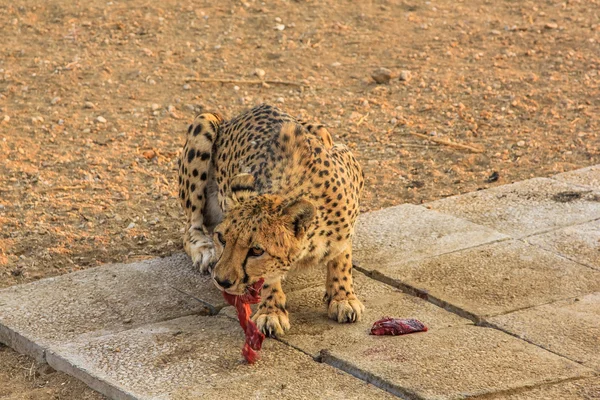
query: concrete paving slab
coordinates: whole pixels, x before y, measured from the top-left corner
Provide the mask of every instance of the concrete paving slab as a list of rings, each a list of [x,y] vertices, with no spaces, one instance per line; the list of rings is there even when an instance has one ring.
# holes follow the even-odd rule
[[[600,165],[596,165],[589,167],[585,168],[567,172],[553,176],[552,178],[565,182],[578,185],[587,186],[596,190],[600,190]]]
[[[343,340],[321,354],[323,361],[383,387],[393,393],[406,398],[431,399],[457,399],[526,387],[573,378],[594,375],[593,371],[578,364],[494,329],[466,325],[422,333],[393,337],[371,337],[348,346]]]
[[[501,393],[491,396],[485,398],[489,400],[595,400],[600,399],[600,377],[592,377],[594,378],[581,379],[533,388],[528,390],[518,391],[518,393]]]
[[[290,316],[291,328],[287,335],[280,338],[286,343],[299,348],[316,357],[322,349],[329,348],[339,342],[349,347],[356,343],[370,339],[369,335],[370,329],[374,322],[384,317],[415,318],[420,320],[431,330],[441,329],[459,325],[472,324],[471,321],[460,317],[426,301],[404,293],[399,290],[370,278],[359,272],[354,271],[354,288],[359,298],[365,306],[365,310],[362,320],[352,324],[340,324],[328,318],[325,305],[323,301],[324,288],[312,288],[288,294],[288,308]],[[234,309],[227,309],[227,315],[236,318]]]
[[[600,372],[600,292],[574,299],[558,302],[495,317],[488,320],[492,326],[497,327],[526,340],[536,344],[596,370]]]
[[[600,218],[600,192],[551,179],[541,178],[536,178],[529,180],[435,201],[426,205],[433,209],[489,227],[517,238],[523,237],[570,225],[582,223]]]
[[[375,266],[403,260],[417,260],[504,239],[508,237],[489,228],[464,220],[419,206],[406,204],[361,215],[357,224],[355,237],[353,243],[353,258],[363,269],[370,270]]]
[[[487,317],[590,293],[600,290],[600,273],[592,269],[518,240],[511,240],[482,246],[413,262],[405,262],[379,267],[373,275],[392,284],[407,285],[416,289],[434,301],[450,305],[457,310],[461,310],[477,318]]]
[[[310,399],[314,398],[341,399],[392,399],[392,395],[329,366],[315,362],[312,358],[277,341],[268,339],[264,342],[260,361],[251,366],[242,361],[241,352],[244,336],[237,323],[223,316],[190,316],[136,328],[111,335],[73,343],[57,349],[48,355],[48,362],[52,367],[73,375],[87,383],[93,388],[115,399],[175,399],[179,400],[204,399]]]
[[[600,270],[600,219],[592,222],[571,226],[543,234],[527,237],[527,242],[564,256],[570,259],[596,269]]]
[[[290,293],[294,291],[302,290],[307,288],[316,287],[323,288],[325,287],[326,273],[326,266],[324,265],[314,267],[301,270],[293,270],[289,272],[286,278],[282,283],[282,287],[285,293]]]
[[[11,287],[0,291],[0,341],[20,352],[43,361],[45,349],[65,342],[84,334],[99,335],[126,329],[142,324],[169,319],[191,314],[207,314],[211,310],[215,313],[226,304],[208,276],[194,272],[188,257],[184,255],[170,257],[130,264],[118,264],[105,266],[42,280],[28,284]],[[209,307],[180,292],[176,288],[208,301]]]

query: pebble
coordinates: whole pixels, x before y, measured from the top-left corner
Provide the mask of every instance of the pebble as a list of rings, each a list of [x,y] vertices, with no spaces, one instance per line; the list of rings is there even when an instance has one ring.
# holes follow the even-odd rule
[[[98,122],[102,123],[106,123],[107,121],[104,117],[100,116],[98,116],[97,119]]]
[[[284,103],[285,101],[283,97],[278,97],[276,100],[277,103]]]
[[[339,62],[335,62],[331,64],[332,67],[336,67],[336,68],[341,66],[341,63]]]
[[[133,222],[132,222],[127,226],[126,230],[128,230],[133,228],[137,225]]]
[[[159,109],[160,107],[161,106],[155,103],[151,105],[152,110],[155,111]]]
[[[266,74],[266,73],[263,69],[257,68],[256,68],[253,73],[260,78],[263,78]]]
[[[410,81],[411,77],[411,72],[407,70],[403,70],[400,72],[399,79],[400,81],[404,81],[406,82]]]
[[[88,128],[84,128],[82,132],[85,134],[88,134],[92,131]]]
[[[183,89],[185,90],[189,90],[191,89],[191,85],[190,85],[186,83],[186,84],[183,85]]]
[[[176,110],[175,106],[171,105],[170,104],[167,108],[167,111],[170,113],[174,113]]]
[[[57,104],[61,99],[60,97],[55,97],[49,102],[53,105]]]
[[[558,29],[558,24],[556,23],[546,23],[544,27],[547,29]]]
[[[10,116],[6,115],[3,117],[3,122],[7,123],[8,122],[10,121]]]
[[[501,35],[501,32],[498,30],[492,30],[489,32],[493,35]]]
[[[91,102],[88,101],[84,103],[84,108],[90,109],[94,109],[95,107],[95,105]]]
[[[283,24],[277,24],[274,29],[279,31],[283,31],[285,29],[285,25]]]
[[[386,84],[390,81],[391,77],[391,73],[392,74],[390,70],[385,68],[378,68],[378,69],[374,71],[371,75],[371,76],[376,83],[381,84]]]
[[[522,140],[517,142],[517,146],[522,147],[526,146],[525,145],[525,141]]]

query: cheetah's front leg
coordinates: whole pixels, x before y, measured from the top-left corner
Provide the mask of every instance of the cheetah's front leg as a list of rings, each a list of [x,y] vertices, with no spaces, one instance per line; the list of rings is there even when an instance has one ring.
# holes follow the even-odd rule
[[[363,304],[359,301],[354,292],[352,273],[352,263],[351,248],[350,246],[338,256],[329,262],[327,266],[326,292],[325,299],[328,305],[328,314],[330,318],[341,323],[348,322],[354,322],[360,320],[364,309]]]
[[[186,215],[187,222],[183,240],[186,253],[190,256],[195,268],[204,273],[209,272],[210,268],[216,261],[214,245],[206,224],[206,217],[212,217],[206,214],[211,212],[210,202],[216,200],[209,198],[208,183],[212,177],[211,168],[212,150],[213,144],[217,136],[219,125],[224,121],[219,114],[205,113],[198,116],[188,129],[187,139],[184,147],[179,170],[179,194],[181,203]]]
[[[256,313],[252,318],[261,332],[267,336],[273,337],[283,335],[290,327],[288,312],[286,309],[286,296],[282,289],[280,279],[271,285],[264,284],[261,295],[262,301]]]

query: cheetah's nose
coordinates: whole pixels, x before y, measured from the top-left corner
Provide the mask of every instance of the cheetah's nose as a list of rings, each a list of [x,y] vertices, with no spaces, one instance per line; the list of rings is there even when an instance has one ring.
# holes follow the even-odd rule
[[[223,289],[227,289],[233,286],[234,282],[232,282],[228,279],[222,280],[220,280],[216,277],[213,278],[217,285]]]

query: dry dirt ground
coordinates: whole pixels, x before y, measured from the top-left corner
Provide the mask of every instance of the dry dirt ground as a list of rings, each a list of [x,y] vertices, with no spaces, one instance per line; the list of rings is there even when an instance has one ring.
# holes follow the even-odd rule
[[[390,1],[138,1],[1,0],[0,11],[0,288],[111,262],[126,262],[181,251],[180,234],[182,223],[175,180],[177,159],[186,126],[199,110],[217,111],[228,117],[261,102],[274,103],[296,116],[328,125],[335,139],[353,148],[367,173],[363,212],[406,202],[416,203],[537,176],[546,176],[600,162],[599,114],[600,102],[600,1],[486,1],[480,0]],[[64,375],[49,371],[5,348],[0,348],[0,397],[85,399],[98,396]],[[392,71],[389,83],[376,84],[370,75],[381,66]]]

